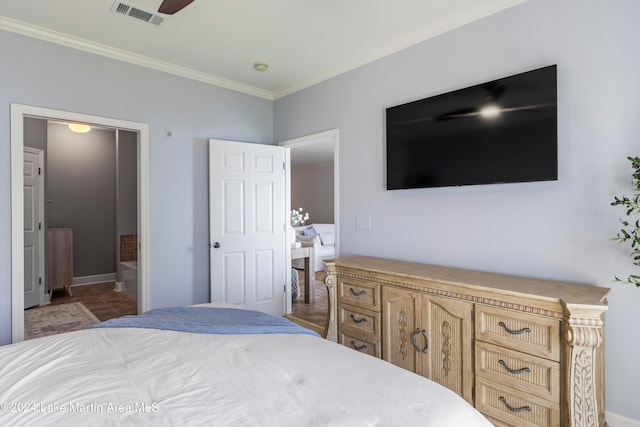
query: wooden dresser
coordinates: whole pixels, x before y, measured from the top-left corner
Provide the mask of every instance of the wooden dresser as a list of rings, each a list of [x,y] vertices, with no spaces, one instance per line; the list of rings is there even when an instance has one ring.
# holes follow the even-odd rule
[[[326,261],[330,308],[327,338],[427,377],[453,390],[473,405],[498,426],[539,426],[544,427],[575,426],[605,426],[603,362],[604,313],[607,309],[608,288],[527,278],[360,256]]]
[[[64,288],[66,294],[72,296],[71,286],[73,283],[73,232],[71,228],[64,228],[48,228],[47,233],[47,249],[46,253],[47,271],[47,281],[48,291],[51,299],[53,289],[58,288]]]

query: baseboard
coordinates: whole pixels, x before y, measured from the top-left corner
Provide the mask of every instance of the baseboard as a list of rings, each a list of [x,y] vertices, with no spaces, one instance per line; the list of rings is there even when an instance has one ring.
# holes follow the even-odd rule
[[[609,427],[640,427],[640,420],[635,420],[628,418],[622,416],[608,411],[606,411],[606,420]]]
[[[51,302],[51,295],[49,292],[45,292],[42,296],[40,306],[44,306],[50,304]]]
[[[117,279],[117,273],[115,272],[113,273],[109,273],[97,275],[89,276],[73,277],[73,286],[78,286],[99,283],[114,281]]]

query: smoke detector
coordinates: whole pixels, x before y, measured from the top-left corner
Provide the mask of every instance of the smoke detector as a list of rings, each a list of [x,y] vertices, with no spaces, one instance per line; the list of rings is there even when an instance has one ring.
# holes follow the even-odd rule
[[[150,12],[139,8],[135,6],[122,2],[116,1],[112,7],[110,12],[117,14],[127,16],[147,23],[154,26],[159,27],[163,24],[165,20],[164,16],[154,12]]]
[[[265,62],[255,62],[253,65],[253,66],[256,71],[263,72],[267,70],[268,66],[269,65]]]

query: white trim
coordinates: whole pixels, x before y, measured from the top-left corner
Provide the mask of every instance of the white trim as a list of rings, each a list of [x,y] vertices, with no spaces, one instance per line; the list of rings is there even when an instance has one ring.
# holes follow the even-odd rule
[[[339,257],[339,129],[333,129],[280,142],[277,144],[288,149],[326,142],[334,142],[334,223],[336,235],[335,248],[335,257]],[[287,277],[287,289],[286,296],[287,300],[286,310],[286,314],[290,314],[292,310],[291,303],[291,296],[290,273]],[[287,208],[289,213],[291,204],[290,195],[291,190],[290,181],[290,166],[286,168],[287,175],[286,179],[287,187]],[[288,262],[289,271],[291,267],[291,260],[289,255]],[[289,156],[289,150],[287,150]]]
[[[634,420],[605,410],[607,424],[612,427],[640,427],[640,420]]]
[[[24,134],[23,115],[14,110],[12,104],[11,113],[11,209],[12,214],[11,225],[12,246],[11,269],[11,276],[12,286],[11,291],[12,313],[12,342],[24,341],[24,223],[24,194],[23,149]]]
[[[290,148],[284,146],[285,150],[285,204],[286,220],[285,224],[286,232],[286,237],[285,239],[287,248],[285,252],[285,291],[283,297],[285,300],[285,310],[284,315],[292,313],[291,285],[291,266],[292,262],[291,255],[291,249],[293,241],[295,241],[295,237],[292,238],[290,221],[291,203],[291,157]]]
[[[12,217],[11,221],[12,255],[11,271],[12,291],[12,313],[11,318],[12,342],[18,342],[24,340],[24,270],[23,201],[23,153],[24,129],[23,120],[25,116],[38,117],[48,119],[84,122],[108,127],[132,130],[138,132],[138,139],[140,156],[139,161],[139,188],[140,210],[138,214],[140,219],[139,226],[139,239],[141,246],[141,250],[139,254],[139,272],[140,298],[138,302],[138,310],[141,314],[149,309],[149,199],[149,128],[147,124],[97,116],[11,103],[11,207]]]
[[[277,144],[284,147],[295,148],[324,142],[328,142],[332,141],[337,143],[338,129],[333,129],[324,131],[296,138],[283,141]]]
[[[435,22],[390,43],[368,54],[359,56],[348,62],[325,71],[310,78],[274,91],[262,89],[185,67],[130,52],[51,30],[2,16],[0,16],[0,29],[17,33],[73,48],[169,73],[190,79],[271,100],[278,99],[311,86],[421,42],[524,2],[528,0],[495,0],[488,2],[481,2],[481,4]]]
[[[270,100],[273,100],[273,92],[258,88],[220,77],[156,59],[116,48],[51,30],[2,16],[0,16],[0,29],[9,31],[72,48],[149,68],[197,81]]]
[[[116,272],[112,273],[108,273],[96,275],[86,276],[74,277],[72,286],[83,286],[85,285],[101,283],[115,281],[117,280],[117,273]]]

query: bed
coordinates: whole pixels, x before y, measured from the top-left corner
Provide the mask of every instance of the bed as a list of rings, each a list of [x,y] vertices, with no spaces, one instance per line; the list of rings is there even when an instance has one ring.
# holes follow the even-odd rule
[[[207,324],[197,332],[169,330],[163,325],[133,324],[95,328],[46,337],[0,347],[0,424],[4,426],[20,425],[181,426],[201,425],[216,426],[397,426],[480,427],[492,425],[462,398],[444,387],[388,363],[326,340],[296,325],[271,330],[269,325],[260,325],[261,329],[233,328],[212,333]],[[225,316],[224,310],[235,310],[242,316],[249,310],[205,305],[192,308]]]

